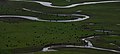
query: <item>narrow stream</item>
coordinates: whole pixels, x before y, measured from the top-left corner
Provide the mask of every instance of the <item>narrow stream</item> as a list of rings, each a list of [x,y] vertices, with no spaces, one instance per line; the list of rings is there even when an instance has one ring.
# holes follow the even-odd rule
[[[109,51],[113,52],[120,53],[120,51],[109,49],[107,49],[95,47],[94,46],[91,41],[87,40],[95,37],[93,36],[91,37],[83,38],[82,40],[87,43],[85,46],[69,45],[54,45],[46,47],[45,47],[41,50],[45,52],[48,51],[59,51],[57,50],[52,49],[55,48],[59,48],[63,47],[72,48],[87,48],[99,50]],[[87,16],[88,15],[73,14],[70,14],[73,16],[84,16],[84,18],[79,18],[72,20],[47,20],[41,19],[37,17],[26,16],[22,16],[10,15],[0,15],[0,18],[5,17],[15,17],[27,19],[32,20],[39,21],[52,22],[72,22],[85,20],[91,17]],[[74,4],[67,6],[53,6],[52,3],[48,2],[34,1],[24,1],[27,2],[33,2],[41,4],[48,7],[59,8],[69,8],[81,5],[95,4],[101,3],[105,3],[116,2],[120,2],[120,1],[104,1],[94,2],[90,2],[80,3]],[[41,12],[40,12],[28,9],[24,8],[22,9],[24,10],[34,12],[43,13]],[[63,15],[60,14],[59,16],[66,15],[64,16],[69,16],[66,14],[61,14]]]
[[[93,49],[100,50],[113,52],[118,53],[120,53],[120,51],[115,50],[111,49],[108,49],[95,47],[94,46],[91,41],[87,40],[93,38],[96,36],[90,36],[92,37],[83,38],[82,40],[87,43],[85,46],[81,46],[73,45],[54,45],[46,47],[42,49],[43,52],[52,51],[59,51],[57,50],[52,49],[55,48],[84,48]]]
[[[44,6],[56,8],[70,8],[75,7],[81,5],[87,5],[94,4],[107,3],[116,2],[120,2],[120,1],[116,1],[118,0],[114,1],[105,1],[93,2],[87,2],[81,3],[73,4],[66,6],[53,6],[51,2],[47,2],[37,1],[24,1],[27,2],[33,2],[41,4]]]

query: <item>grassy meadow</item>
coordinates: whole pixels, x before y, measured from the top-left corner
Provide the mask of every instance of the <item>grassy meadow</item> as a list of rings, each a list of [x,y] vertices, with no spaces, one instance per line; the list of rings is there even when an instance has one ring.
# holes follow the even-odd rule
[[[13,19],[8,19],[0,18],[0,52],[3,53],[5,52],[1,50],[6,50],[5,53],[6,54],[7,50],[9,51],[19,52],[31,52],[31,51],[36,49],[41,50],[44,46],[52,44],[69,44],[84,45],[83,41],[81,40],[84,36],[85,37],[96,35],[103,35],[102,37],[95,39],[91,40],[96,47],[100,47],[113,49],[120,50],[118,47],[119,45],[120,47],[119,35],[120,33],[120,25],[117,24],[120,24],[120,3],[108,3],[104,4],[88,5],[79,6],[72,8],[62,9],[46,7],[39,4],[34,3],[30,2],[32,3],[24,2],[9,1],[5,2],[0,2],[0,15],[15,15],[26,16],[30,16],[37,17],[41,19],[53,20],[60,20],[73,19],[73,17],[69,16],[65,17],[63,16],[49,15],[52,14],[72,14],[77,12],[75,11],[81,10],[82,12],[76,14],[81,14],[90,16],[90,18],[86,20],[77,22],[63,23],[43,22],[33,21],[22,19],[15,18]],[[78,53],[85,54],[93,54],[94,51],[94,54],[114,54],[116,53],[100,51],[89,49],[76,49],[78,50],[67,49],[65,52],[64,49],[57,52],[37,52],[34,54],[62,54],[60,53],[67,54],[80,54]],[[52,2],[56,5],[61,5],[72,4],[70,3],[68,3],[61,0],[57,0],[53,1],[49,1]],[[49,14],[35,13],[23,10],[22,8],[26,8],[29,9],[46,13],[51,13]],[[98,30],[111,31],[113,32],[98,32],[94,30]],[[71,0],[72,2],[72,3],[81,2],[81,0],[79,1],[80,0],[73,1],[75,0]],[[116,34],[119,36],[107,36],[107,35]],[[113,43],[117,45],[118,46],[108,44],[110,43]],[[91,0],[89,1],[93,1],[95,0]],[[44,0],[47,1],[49,0]],[[89,0],[84,0],[87,1]],[[88,52],[89,51],[91,52]]]

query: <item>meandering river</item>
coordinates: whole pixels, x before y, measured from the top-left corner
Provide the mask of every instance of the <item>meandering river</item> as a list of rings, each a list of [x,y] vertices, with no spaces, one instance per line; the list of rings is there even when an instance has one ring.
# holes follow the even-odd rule
[[[98,50],[102,50],[114,52],[120,53],[120,51],[109,49],[107,49],[95,47],[94,46],[91,41],[87,40],[95,37],[94,36],[90,37],[84,38],[82,40],[86,42],[87,44],[84,46],[68,45],[55,45],[54,47],[54,45],[46,47],[45,47],[41,50],[45,52],[48,51],[58,51],[51,48],[54,48],[67,47],[71,48],[75,47],[73,48],[89,48]],[[22,18],[30,20],[42,21],[49,22],[72,22],[85,20],[89,18],[90,18],[90,16],[78,14],[71,14],[71,16],[82,16],[85,18],[79,18],[71,20],[46,20],[38,18],[39,17],[26,16],[12,15],[0,15],[0,18],[5,17],[13,17]],[[70,8],[81,5],[85,5],[94,4],[105,3],[116,2],[120,2],[120,1],[106,1],[92,2],[87,2],[74,4],[66,6],[53,6],[52,3],[48,2],[34,1],[24,1],[27,2],[33,2],[41,4],[48,7],[59,8]],[[24,8],[21,9],[32,12],[41,13],[43,12],[41,12],[37,11]],[[59,16],[64,16],[62,15],[67,16],[69,15],[66,14],[59,14]]]

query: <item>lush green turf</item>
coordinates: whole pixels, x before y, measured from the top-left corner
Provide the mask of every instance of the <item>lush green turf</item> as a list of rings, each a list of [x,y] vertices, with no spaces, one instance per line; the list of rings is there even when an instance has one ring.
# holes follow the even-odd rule
[[[119,48],[120,44],[120,40],[119,42],[120,36],[102,36],[100,37],[99,37],[92,39],[92,44],[93,42],[94,46],[106,48],[117,49],[115,50],[120,50]]]
[[[45,7],[41,5],[33,3],[19,2],[1,2],[0,5],[0,15],[4,15],[8,14],[15,15],[35,16],[44,19],[58,19],[56,18],[63,19],[72,19],[68,17],[60,17],[51,15],[47,15],[43,14],[29,12],[27,11],[23,11],[22,9],[23,7],[26,8],[34,10],[41,11],[47,13],[67,13],[69,14],[74,13],[78,10],[82,10],[82,13],[85,14],[90,15],[91,17],[91,18],[84,21],[79,22],[63,23],[58,23],[44,22],[40,22],[24,20],[23,21],[15,22],[8,21],[7,23],[5,20],[5,22],[1,20],[0,23],[0,49],[9,49],[24,48],[20,51],[24,51],[24,49],[29,48],[27,49],[37,47],[41,48],[48,44],[66,43],[73,43],[81,45],[84,45],[81,40],[82,37],[85,37],[97,34],[119,34],[120,32],[120,26],[115,24],[119,24],[120,23],[119,19],[120,21],[120,6],[119,8],[120,3],[114,3],[100,4],[92,5],[78,6],[73,8],[67,9],[60,9]],[[112,30],[113,32],[109,33],[101,32],[97,32],[93,30],[99,30],[97,29],[102,30]],[[94,23],[94,25],[90,25],[90,23]],[[120,41],[116,42],[119,44],[116,45],[120,45],[119,43],[118,42]],[[106,37],[106,41],[107,39],[109,37]],[[65,53],[70,53],[69,51]],[[74,52],[77,53],[81,53],[79,52]],[[97,47],[97,43],[98,43],[97,41],[96,45]],[[117,41],[119,39],[118,37]],[[55,52],[50,52],[53,53]],[[106,42],[108,42],[107,40]],[[105,46],[104,44],[103,46]],[[56,51],[55,53],[57,53]],[[113,39],[114,41],[114,38]]]

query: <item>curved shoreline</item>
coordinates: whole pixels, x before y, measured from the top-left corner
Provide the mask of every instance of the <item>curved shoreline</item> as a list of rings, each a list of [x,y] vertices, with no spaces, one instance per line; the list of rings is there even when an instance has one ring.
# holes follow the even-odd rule
[[[87,41],[87,38],[85,38],[81,39],[87,43],[87,45],[83,46],[69,45],[62,45],[54,46],[50,46],[43,48],[42,52],[43,50],[44,52],[49,51],[58,51],[51,48],[55,48],[66,47],[75,48],[73,47],[78,48],[87,48],[99,50],[109,51],[113,52],[120,53],[120,51],[109,49],[100,48],[94,47],[93,46],[92,41],[91,43],[88,39]],[[25,16],[21,16],[9,15],[0,15],[0,18],[5,17],[17,17],[26,19],[39,21],[52,22],[68,22],[81,21],[89,18],[90,17],[85,15],[71,14],[74,16],[85,16],[85,18],[80,18],[73,20],[46,20],[40,19],[36,17]],[[90,2],[75,4],[67,6],[54,6],[50,5],[53,3],[45,3],[49,5],[44,5],[46,4],[42,2],[42,3],[38,1],[32,1],[33,2],[39,3],[45,6],[57,8],[69,8],[74,7],[79,5],[83,5],[92,4],[103,3],[116,2],[120,2],[120,1],[113,1],[99,2]],[[90,38],[95,38],[93,37],[87,37]],[[35,11],[34,10],[34,12],[35,12]],[[51,49],[53,50],[50,50]],[[30,2],[31,2],[31,1],[30,1]]]
[[[38,21],[53,22],[72,22],[81,21],[85,20],[89,18],[89,16],[81,15],[79,16],[85,16],[85,18],[79,18],[72,20],[48,20],[40,19],[36,17],[26,16],[22,16],[10,15],[0,15],[0,18],[5,17],[16,17],[26,19]],[[72,15],[76,16],[78,15],[74,14]]]
[[[10,15],[0,15],[0,18],[5,17],[16,17],[26,19],[30,20],[34,20],[38,21],[39,19],[35,17],[26,16],[22,16]]]
[[[52,49],[55,48],[85,48],[98,50],[107,51],[118,53],[120,53],[120,51],[109,49],[102,48],[94,47],[89,47],[83,46],[71,45],[58,45],[56,46],[51,46],[43,48],[42,52],[43,50],[43,52],[52,51],[59,51],[57,50]]]
[[[34,1],[23,1],[26,2],[33,2],[41,4],[44,6],[46,6],[56,8],[69,8],[74,7],[80,5],[85,5],[94,4],[105,3],[116,2],[120,2],[120,1],[106,1],[92,2],[86,2],[82,3],[74,4],[67,6],[53,6],[52,3],[48,2]],[[37,21],[41,21],[52,22],[72,22],[85,20],[91,17],[88,16],[86,15],[75,14],[71,14],[71,16],[83,16],[85,18],[79,18],[72,20],[48,20],[40,19],[38,20],[37,18]],[[37,11],[24,8],[21,8],[24,10],[38,13],[43,13],[38,11]],[[60,14],[57,16],[69,16],[66,14]],[[54,13],[53,15],[55,15]]]
[[[52,15],[65,16],[74,16],[81,17],[81,16],[85,18],[79,18],[72,20],[48,20],[51,22],[70,22],[81,21],[85,20],[89,18],[90,18],[90,16],[78,14],[53,14],[49,13],[48,14]],[[31,10],[26,8],[22,8],[23,10],[28,11],[35,13],[40,13],[47,14],[48,13],[39,12],[40,11]]]
[[[58,8],[70,8],[82,5],[86,5],[95,4],[107,3],[120,2],[120,1],[105,1],[93,2],[87,2],[81,3],[73,4],[66,6],[55,6],[51,4],[53,3],[49,2],[37,1],[23,1],[26,2],[32,2],[40,4],[47,7]]]
[[[103,48],[94,47],[91,41],[87,40],[90,39],[91,39],[95,37],[96,36],[90,36],[92,37],[83,38],[82,40],[87,43],[85,46],[81,46],[73,45],[53,45],[46,47],[45,46],[42,50],[43,52],[52,51],[59,51],[57,50],[52,49],[55,48],[80,48],[93,49],[97,50],[108,51],[118,53],[120,53],[120,51],[115,50],[111,49],[107,49]]]
[[[120,1],[105,1],[93,2],[87,2],[75,4],[70,5],[66,6],[53,6],[52,3],[48,2],[45,2],[35,1],[33,2],[39,3],[43,5],[48,7],[61,8],[70,8],[75,7],[81,5],[87,5],[94,4],[107,3],[116,2],[120,2]]]

